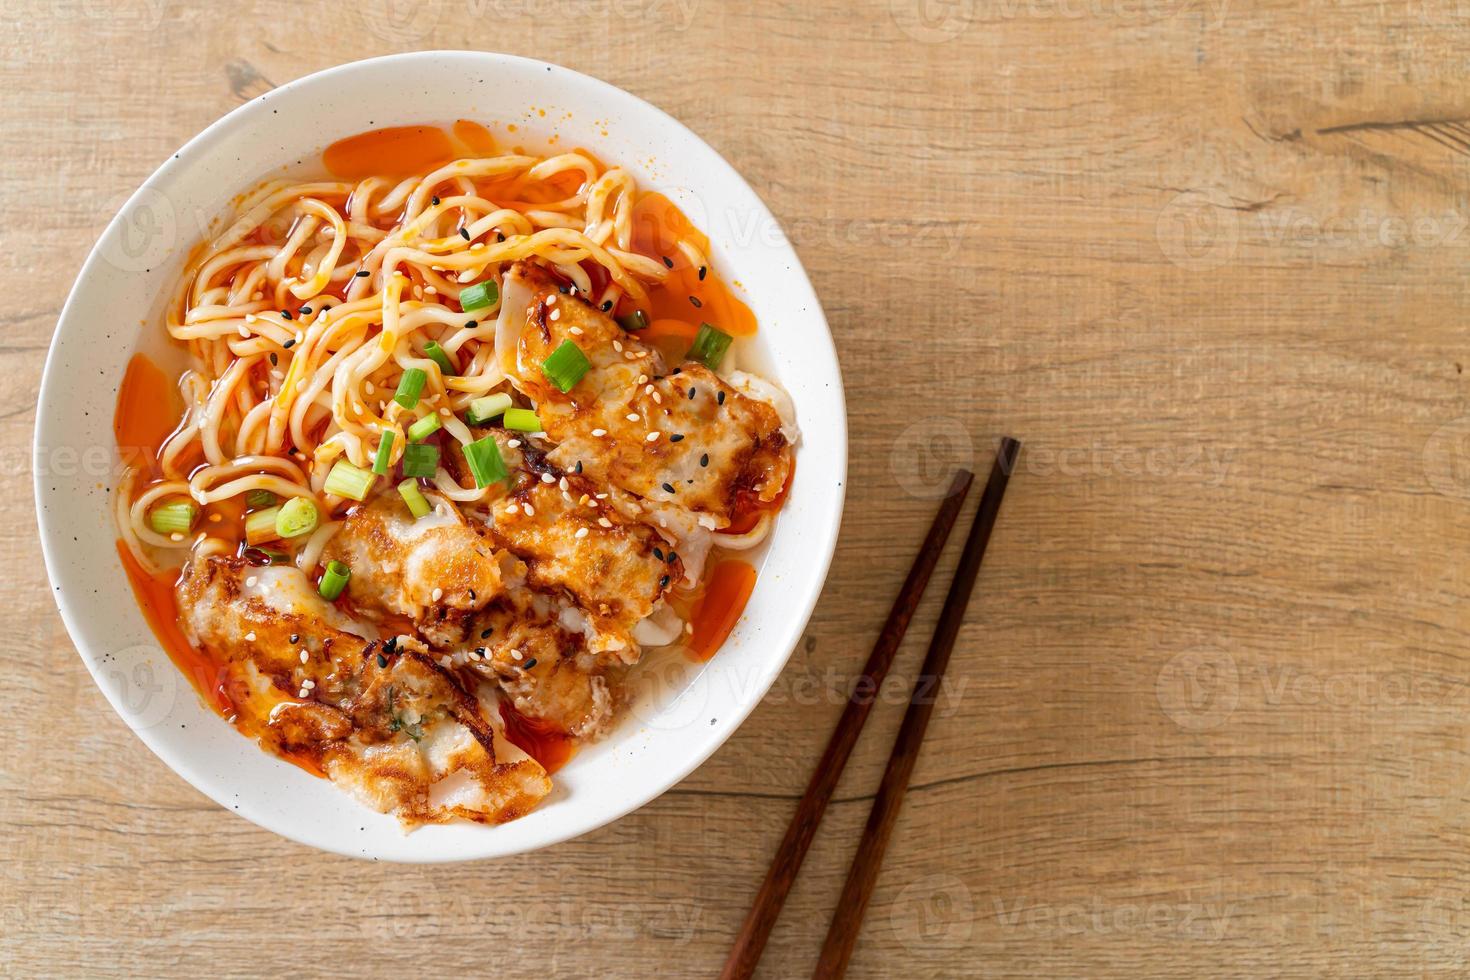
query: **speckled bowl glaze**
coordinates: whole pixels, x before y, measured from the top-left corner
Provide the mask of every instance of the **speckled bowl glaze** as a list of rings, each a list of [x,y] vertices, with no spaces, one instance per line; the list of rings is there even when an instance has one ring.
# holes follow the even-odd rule
[[[54,596],[82,659],[121,718],[166,764],[221,805],[285,837],[346,856],[414,862],[452,861],[514,854],[559,842],[593,830],[647,803],[688,775],[724,742],[768,690],[790,655],[819,595],[835,545],[842,510],[846,463],[845,410],[838,363],[822,310],[799,261],[771,214],[733,168],[698,137],[665,113],[611,85],[544,62],[481,52],[421,52],[352,63],[297,80],[234,110],[170,157],[123,205],[87,259],[61,315],[42,380],[35,448],[39,527]],[[111,489],[120,471],[111,410],[129,358],[135,350],[168,355],[160,314],[186,254],[228,210],[232,198],[261,180],[312,161],[327,142],[370,128],[457,118],[552,128],[563,146],[585,146],[633,171],[641,185],[669,195],[711,239],[714,261],[754,310],[761,326],[751,352],[760,371],[780,382],[792,395],[802,433],[796,478],[774,533],[757,558],[760,576],[742,619],[720,652],[705,665],[668,657],[645,664],[630,712],[608,738],[583,748],[555,777],[556,789],[533,814],[503,826],[445,825],[404,833],[393,819],[368,810],[329,783],[268,755],[209,711],[160,647],[134,600],[116,551]]]

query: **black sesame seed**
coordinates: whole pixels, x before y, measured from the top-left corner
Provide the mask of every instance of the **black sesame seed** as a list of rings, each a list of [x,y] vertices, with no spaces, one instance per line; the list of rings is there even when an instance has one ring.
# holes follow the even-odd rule
[[[482,657],[486,655],[486,649],[483,645],[475,649],[476,654]]]
[[[468,596],[471,601],[476,601],[476,592],[472,589],[468,589]]]
[[[284,318],[288,320],[293,320],[293,317],[290,311],[284,309],[280,311]]]
[[[677,367],[671,372],[673,375],[677,375],[681,373],[681,368]]]
[[[583,464],[581,460],[577,460],[574,470],[575,473],[579,474],[583,473]]]
[[[284,343],[283,346],[284,349],[289,349],[295,345],[296,341],[294,337]]]
[[[707,267],[703,266],[700,266],[698,272],[698,279],[702,281],[706,278],[707,272]]]
[[[723,405],[725,401],[725,392],[722,390],[717,393],[717,402],[719,405]]]
[[[437,196],[433,196],[431,199],[431,205],[436,206],[440,204],[440,198]]]
[[[380,653],[377,657],[377,663],[380,668],[386,668],[388,665],[388,660],[386,656]]]
[[[505,240],[505,236],[503,233],[497,232],[497,243],[503,243]]]
[[[660,578],[659,588],[663,588],[667,587],[670,582],[670,576],[665,575]]]
[[[537,663],[537,659],[533,657],[525,662],[524,667],[525,670],[529,670],[535,667]]]
[[[692,385],[688,392],[688,399],[693,400],[696,394],[697,389]]]
[[[673,260],[666,256],[662,256],[662,260],[668,269],[673,269]]]
[[[278,359],[278,355],[274,352],[269,353],[269,359],[272,366],[277,366],[279,362]]]
[[[688,297],[690,302],[697,308],[701,308],[702,304],[700,300],[692,295]]]
[[[671,484],[666,482],[662,484],[662,488],[667,492],[671,494],[675,493],[675,487]]]
[[[672,565],[677,559],[678,557],[676,553],[672,551],[670,551],[667,556],[667,562]]]
[[[669,441],[675,443],[683,440],[685,435],[678,433],[674,433],[669,436]]]
[[[480,636],[483,639],[489,637],[493,631],[493,628],[487,628],[481,631]]]
[[[312,311],[309,306],[304,306],[299,309],[299,314],[305,316],[310,315]]]
[[[461,226],[458,230],[460,235],[464,240],[469,241],[472,239],[466,227]]]
[[[606,300],[601,305],[601,310],[605,312],[610,311],[612,308],[613,304],[611,300]]]
[[[295,644],[299,642],[299,634],[291,634],[288,641],[292,644]]]
[[[652,550],[653,555],[660,561],[665,561],[665,556],[662,550],[655,546]]]
[[[355,273],[356,277],[367,277],[371,275],[371,272],[368,270],[360,270]]]
[[[467,321],[464,326],[470,329],[474,328],[478,325],[476,320],[471,319]]]
[[[707,453],[701,455],[700,462],[700,467],[707,467],[709,462],[709,457]]]

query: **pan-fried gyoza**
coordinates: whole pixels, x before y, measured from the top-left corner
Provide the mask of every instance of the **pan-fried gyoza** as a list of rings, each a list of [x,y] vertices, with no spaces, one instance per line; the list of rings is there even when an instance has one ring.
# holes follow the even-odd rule
[[[705,621],[732,622],[731,609],[708,610],[704,587],[716,570],[768,536],[793,474],[794,412],[784,391],[738,364],[755,319],[711,268],[708,241],[662,196],[639,191],[629,173],[577,150],[544,156],[493,147],[486,136],[433,166],[403,169],[363,151],[383,144],[368,133],[329,147],[320,180],[268,182],[244,198],[234,221],[190,256],[162,326],[187,356],[177,428],[156,444],[121,447],[129,465],[116,491],[118,524],[130,574],[157,622],[177,619],[173,653],[225,719],[267,749],[329,779],[407,827],[456,820],[498,823],[524,815],[549,793],[556,764],[527,730],[571,746],[614,729],[630,676],[649,650],[708,640]],[[118,411],[171,392],[126,390],[157,373],[129,371]],[[372,158],[373,171],[342,163]]]

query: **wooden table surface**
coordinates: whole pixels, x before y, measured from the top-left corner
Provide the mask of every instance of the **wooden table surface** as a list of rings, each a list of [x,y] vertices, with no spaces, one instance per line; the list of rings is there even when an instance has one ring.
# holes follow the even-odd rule
[[[361,0],[345,3],[10,0],[0,4],[0,270],[13,298],[0,313],[0,452],[4,452],[0,600],[15,631],[4,652],[0,784],[0,966],[7,975],[708,976],[718,968],[922,532],[948,467],[985,467],[997,435],[1020,436],[1025,448],[850,970],[853,976],[1262,976],[1463,975],[1470,970],[1470,757],[1466,647],[1470,634],[1470,379],[1466,375],[1470,22],[1461,3],[1348,1],[1310,11],[1273,0],[915,0],[737,5],[704,0]],[[844,370],[851,423],[850,493],[831,579],[802,642],[771,694],[723,750],[671,792],[615,825],[542,853],[451,867],[378,866],[318,853],[269,835],[210,802],[154,758],[113,714],[78,661],[48,595],[31,505],[31,399],[61,304],[88,248],[124,198],[170,151],[246,97],[329,65],[391,51],[430,47],[498,49],[548,59],[603,78],[667,109],[718,148],[762,194],[795,243],[829,315]],[[809,974],[944,590],[931,589],[765,956],[763,976]]]

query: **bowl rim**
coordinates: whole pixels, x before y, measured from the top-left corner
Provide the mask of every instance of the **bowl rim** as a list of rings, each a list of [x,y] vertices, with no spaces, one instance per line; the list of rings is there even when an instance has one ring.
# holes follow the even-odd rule
[[[351,857],[409,863],[436,863],[504,857],[548,847],[589,833],[618,820],[669,791],[712,756],[751,714],[786,667],[824,589],[836,549],[845,503],[848,461],[847,410],[840,365],[830,327],[802,262],[773,214],[754,189],[721,154],[676,118],[636,95],[600,79],[551,62],[506,53],[450,49],[405,52],[343,63],[296,78],[232,109],[173,151],[125,200],[97,238],[70,289],[53,331],[40,383],[33,440],[33,459],[39,459],[55,412],[48,411],[68,383],[57,363],[59,342],[88,281],[104,258],[105,247],[144,195],[188,169],[198,151],[261,111],[270,101],[357,72],[430,59],[461,59],[482,68],[506,64],[555,71],[586,87],[597,97],[626,105],[704,147],[716,165],[713,184],[728,184],[750,196],[781,236],[781,244],[796,282],[804,291],[808,314],[821,328],[814,339],[830,353],[830,383],[839,410],[822,437],[836,457],[835,496],[829,513],[810,516],[821,541],[823,553],[815,555],[803,587],[806,594],[790,605],[794,614],[778,628],[770,646],[785,651],[769,658],[762,675],[739,700],[732,700],[706,734],[714,736],[680,765],[666,771],[653,790],[634,793],[614,807],[592,813],[590,818],[521,846],[495,847],[495,826],[487,827],[486,846],[424,856],[356,849],[329,836],[313,836],[300,830],[310,819],[281,817],[225,800],[192,760],[177,754],[156,728],[134,728],[117,690],[102,681],[97,657],[84,651],[82,612],[73,592],[61,588],[66,572],[53,544],[60,519],[43,507],[45,472],[33,465],[33,487],[39,538],[53,598],[77,654],[120,719],[173,772],[215,803],[263,828],[304,845]],[[106,498],[110,509],[114,487],[108,486]],[[536,818],[534,810],[514,823]]]

